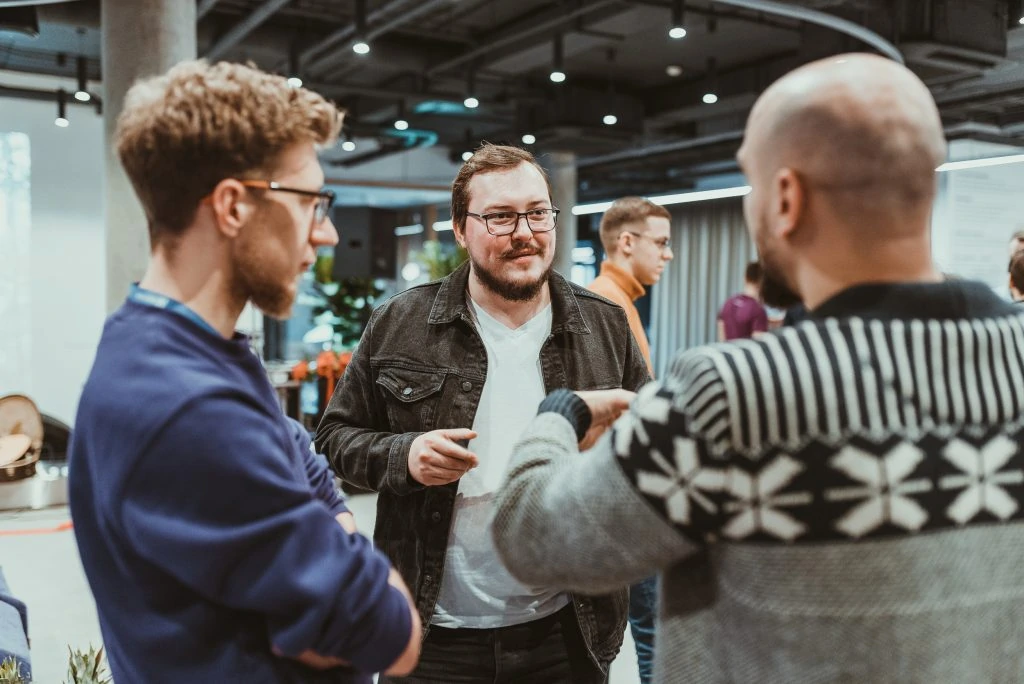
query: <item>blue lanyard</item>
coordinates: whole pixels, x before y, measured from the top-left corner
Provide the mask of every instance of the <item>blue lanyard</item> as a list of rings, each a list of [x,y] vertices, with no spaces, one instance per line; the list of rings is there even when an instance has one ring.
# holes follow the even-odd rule
[[[168,311],[181,316],[195,323],[204,329],[219,337],[223,336],[207,322],[200,317],[197,313],[180,302],[164,295],[142,288],[137,283],[132,285],[129,295],[128,300],[138,304]]]

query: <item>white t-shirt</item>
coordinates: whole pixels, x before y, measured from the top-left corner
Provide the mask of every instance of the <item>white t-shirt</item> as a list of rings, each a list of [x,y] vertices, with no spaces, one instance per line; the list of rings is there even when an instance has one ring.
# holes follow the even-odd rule
[[[501,562],[494,547],[491,534],[495,495],[506,471],[512,448],[533,418],[545,394],[539,354],[551,331],[552,313],[550,305],[516,330],[511,330],[491,316],[470,299],[470,308],[487,352],[487,375],[472,428],[478,435],[467,447],[479,458],[479,465],[461,478],[455,504],[442,583],[431,624],[454,628],[493,628],[528,622],[554,613],[568,603],[568,596],[549,589],[525,586],[510,575]]]

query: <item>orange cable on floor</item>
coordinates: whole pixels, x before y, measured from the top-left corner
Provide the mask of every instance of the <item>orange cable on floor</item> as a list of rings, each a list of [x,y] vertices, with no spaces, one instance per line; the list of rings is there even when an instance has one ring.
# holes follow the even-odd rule
[[[73,524],[70,520],[51,528],[38,528],[19,530],[0,530],[0,537],[7,536],[19,536],[45,534],[62,532],[73,529]]]

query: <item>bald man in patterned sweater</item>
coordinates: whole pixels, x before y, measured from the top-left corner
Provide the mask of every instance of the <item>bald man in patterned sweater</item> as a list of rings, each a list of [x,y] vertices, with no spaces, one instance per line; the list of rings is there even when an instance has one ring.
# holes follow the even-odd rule
[[[810,320],[757,339],[682,352],[662,381],[648,385],[595,449],[581,456],[576,444],[592,421],[603,425],[629,398],[620,392],[582,396],[563,390],[550,394],[515,452],[493,524],[497,546],[512,573],[523,581],[585,592],[609,591],[660,570],[660,605],[655,660],[655,682],[1004,682],[1024,680],[1024,353],[1024,314],[980,283],[944,280],[932,263],[929,240],[936,167],[946,158],[942,124],[928,89],[906,68],[873,55],[843,55],[803,66],[769,87],[753,108],[738,158],[753,188],[744,201],[747,220],[765,270],[764,298],[778,307],[804,300]]]

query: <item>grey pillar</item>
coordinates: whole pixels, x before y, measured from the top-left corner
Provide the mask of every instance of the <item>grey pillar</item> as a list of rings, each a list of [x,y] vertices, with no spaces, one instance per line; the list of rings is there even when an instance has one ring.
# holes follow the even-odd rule
[[[121,305],[131,283],[142,277],[148,261],[149,245],[146,219],[113,147],[113,136],[126,92],[137,79],[163,73],[178,62],[196,57],[196,2],[188,0],[102,0],[101,13],[103,43],[102,56],[106,165],[105,215],[106,219],[106,300],[108,314]]]
[[[557,230],[557,236],[554,263],[554,269],[566,278],[570,278],[572,263],[572,249],[576,246],[577,238],[576,218],[571,211],[576,204],[577,192],[577,180],[576,155],[571,152],[555,152],[547,155],[547,168],[552,184],[554,206],[561,210]]]

